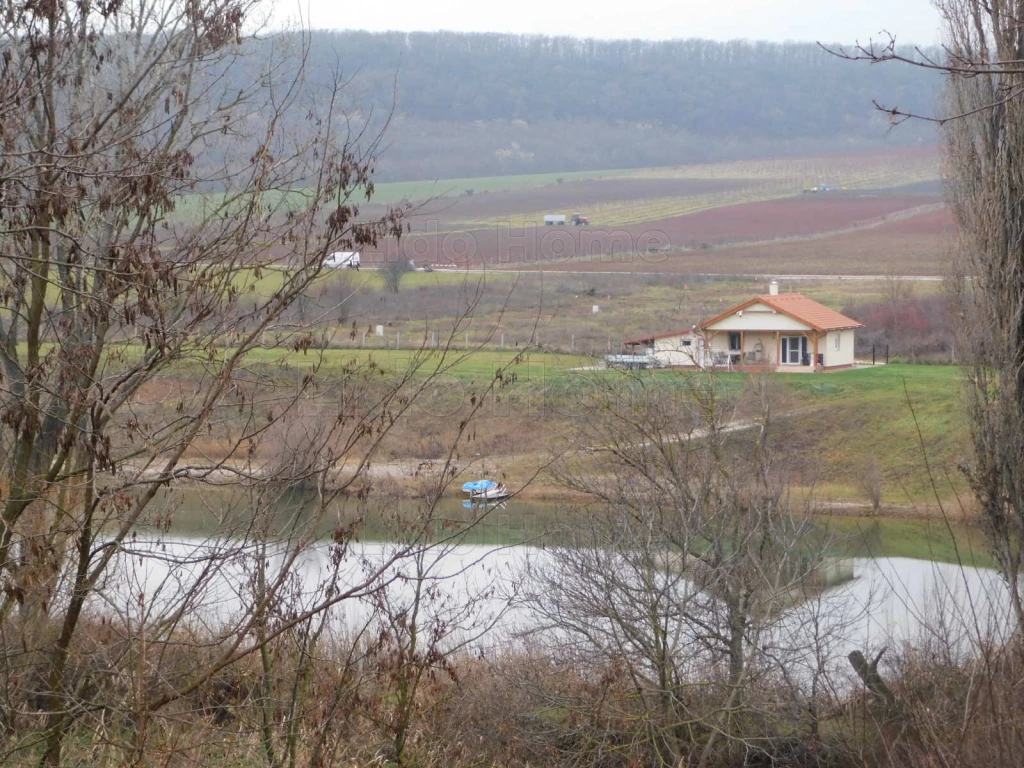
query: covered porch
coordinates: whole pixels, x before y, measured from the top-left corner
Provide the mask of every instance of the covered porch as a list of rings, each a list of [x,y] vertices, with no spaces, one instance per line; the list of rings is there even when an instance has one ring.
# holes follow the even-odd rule
[[[782,372],[811,372],[824,365],[823,350],[818,350],[825,335],[812,330],[804,331],[787,330],[765,331],[724,330],[726,331],[708,331],[707,341],[708,359],[706,363],[709,367],[745,370],[762,370]]]

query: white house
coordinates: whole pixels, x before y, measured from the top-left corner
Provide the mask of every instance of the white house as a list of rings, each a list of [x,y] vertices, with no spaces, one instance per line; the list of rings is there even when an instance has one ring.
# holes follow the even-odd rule
[[[678,367],[730,367],[781,370],[825,371],[849,367],[854,364],[854,333],[862,324],[799,294],[779,294],[777,284],[773,280],[768,294],[754,297],[706,322],[687,330],[657,335],[625,342],[635,352],[641,350],[658,365]]]

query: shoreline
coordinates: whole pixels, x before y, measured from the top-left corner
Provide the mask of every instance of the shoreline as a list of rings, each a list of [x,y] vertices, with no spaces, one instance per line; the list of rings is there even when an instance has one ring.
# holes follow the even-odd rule
[[[415,498],[424,495],[437,481],[444,462],[435,460],[409,459],[384,462],[371,462],[364,468],[360,477],[355,477],[355,468],[343,464],[328,471],[325,486],[326,490],[362,493],[381,492],[400,498]],[[814,516],[876,518],[896,520],[948,520],[958,522],[978,520],[977,512],[969,508],[961,508],[957,498],[923,504],[911,502],[883,503],[877,511],[870,502],[828,496],[807,498],[806,487],[795,486],[792,490],[796,501]],[[492,461],[479,463],[479,471],[472,474],[498,479],[514,490],[512,500],[543,504],[583,504],[595,500],[593,496],[547,483],[534,472],[525,477],[520,473],[489,470],[487,464]],[[246,467],[237,462],[222,461],[213,463],[184,462],[175,469],[174,482],[194,486],[227,487],[261,482],[270,478],[272,473],[261,467]],[[462,465],[450,464],[449,471],[454,470],[454,474],[441,496],[447,498],[461,497],[461,481],[469,476],[477,462],[470,462]],[[123,470],[131,479],[139,481],[156,480],[161,470],[153,467],[142,470],[126,465]],[[949,512],[946,505],[957,507],[955,512]]]

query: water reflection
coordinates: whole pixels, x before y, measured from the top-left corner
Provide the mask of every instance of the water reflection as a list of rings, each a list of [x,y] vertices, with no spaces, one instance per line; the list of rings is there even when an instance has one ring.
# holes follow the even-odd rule
[[[1006,638],[1012,624],[1006,587],[995,571],[905,558],[857,558],[840,561],[838,585],[820,590],[813,600],[794,601],[763,642],[795,666],[812,661],[802,657],[810,643],[806,637],[810,627],[827,639],[829,660],[839,672],[849,651],[908,642],[942,641],[955,652],[977,648],[983,638]],[[99,594],[105,610],[112,610],[137,623],[141,612],[188,615],[190,623],[206,627],[229,626],[243,619],[247,607],[255,598],[256,570],[260,561],[266,564],[265,576],[271,581],[283,564],[283,548],[264,552],[230,541],[172,537],[136,538]],[[421,549],[435,592],[431,609],[460,617],[451,629],[454,638],[478,634],[484,626],[491,631],[478,642],[483,647],[507,646],[524,634],[543,630],[549,618],[539,615],[534,604],[519,597],[527,593],[532,575],[557,566],[556,550],[523,545],[506,547],[464,544]],[[331,621],[345,633],[356,632],[371,621],[375,599],[364,599],[382,583],[389,583],[389,599],[397,603],[409,601],[413,574],[411,558],[393,559],[404,547],[395,543],[365,542],[351,547],[339,568],[328,543],[308,548],[292,566],[288,597],[291,611],[317,604],[328,595],[347,594],[332,608]]]
[[[585,503],[529,501],[515,498],[503,503],[486,507],[465,503],[461,498],[441,498],[427,527],[428,539],[437,540],[449,538],[455,530],[466,529],[460,543],[496,546],[531,544],[539,546],[553,546],[586,540],[591,512]],[[844,516],[817,519],[815,525],[819,536],[832,542],[833,555],[847,557],[901,557],[989,566],[980,531],[963,524],[947,525],[943,520],[909,520]],[[181,536],[202,536],[234,530],[247,531],[257,502],[243,491],[227,489],[178,489],[165,493],[154,506],[149,522],[171,520],[162,530]],[[311,535],[329,540],[339,528],[353,528],[362,542],[395,541],[422,523],[423,505],[415,500],[340,496],[328,503]],[[274,526],[280,531],[299,528],[320,509],[321,499],[314,493],[286,492],[268,502]]]

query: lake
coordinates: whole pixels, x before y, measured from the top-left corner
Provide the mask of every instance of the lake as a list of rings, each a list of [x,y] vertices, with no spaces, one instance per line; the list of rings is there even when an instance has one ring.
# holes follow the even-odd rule
[[[536,602],[537,576],[558,567],[558,552],[587,514],[586,506],[511,501],[480,518],[480,509],[465,507],[460,499],[443,500],[431,536],[410,545],[408,522],[416,516],[418,507],[410,501],[340,498],[330,503],[311,543],[292,566],[286,588],[293,614],[327,596],[356,590],[332,608],[329,619],[340,634],[351,637],[368,628],[373,602],[359,584],[388,582],[388,605],[399,611],[409,606],[417,570],[432,588],[432,600],[422,609],[421,621],[447,626],[449,645],[467,644],[479,649],[513,648],[528,634],[532,643],[557,641],[560,636]],[[848,652],[952,639],[955,653],[971,651],[984,636],[1001,637],[1009,625],[1006,588],[996,572],[986,567],[980,535],[968,526],[933,522],[843,517],[817,521],[818,531],[838,537],[830,563],[830,586],[813,600],[797,601],[760,641],[793,668],[812,675],[816,662],[808,655],[812,647],[827,657],[830,671],[849,682]],[[165,521],[161,529],[141,525],[99,597],[105,608],[137,623],[141,611],[179,611],[187,625],[232,625],[257,596],[261,578],[273,578],[281,566],[285,546],[252,535],[251,500],[242,491],[175,491],[164,497],[155,513]],[[306,494],[289,494],[275,501],[267,517],[284,537],[290,529],[307,535],[303,523],[317,500]],[[331,532],[355,523],[360,534],[349,543],[339,565],[339,549],[330,543]],[[468,532],[453,536],[468,520],[474,523]],[[201,573],[206,579],[202,590],[193,589]],[[907,553],[925,553],[928,557],[906,557]],[[262,577],[255,564],[267,564]],[[392,563],[397,552],[408,555]],[[681,643],[688,629],[677,632]]]

